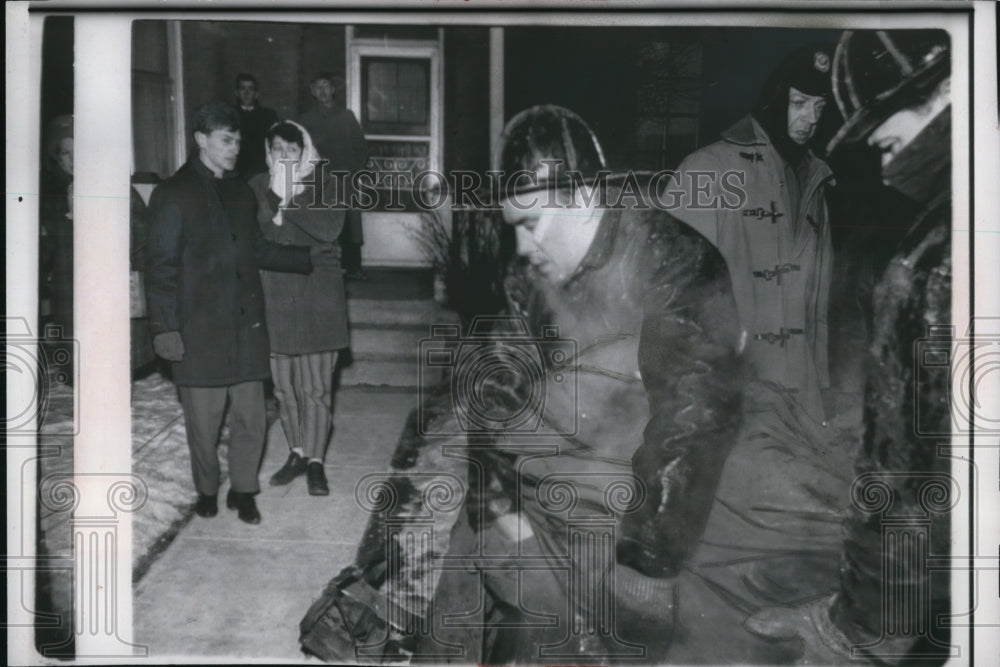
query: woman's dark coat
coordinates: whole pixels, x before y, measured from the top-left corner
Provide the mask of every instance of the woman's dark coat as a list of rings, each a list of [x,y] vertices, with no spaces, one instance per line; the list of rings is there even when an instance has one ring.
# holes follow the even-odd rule
[[[261,272],[268,328],[272,352],[283,354],[302,354],[343,349],[349,346],[346,297],[342,269],[339,264],[318,267],[308,276],[266,270]],[[281,199],[269,188],[269,174],[259,174],[249,181],[258,203],[258,223],[264,239],[283,245],[328,245],[336,242],[344,226],[344,210],[329,208],[310,208],[314,194],[311,188],[293,198],[293,205],[282,210],[282,225],[276,225],[273,220]]]

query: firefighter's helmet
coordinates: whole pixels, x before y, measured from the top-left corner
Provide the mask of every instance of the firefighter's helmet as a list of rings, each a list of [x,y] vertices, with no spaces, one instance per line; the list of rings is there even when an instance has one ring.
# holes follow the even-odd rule
[[[528,172],[529,177],[511,180],[515,193],[533,190],[571,187],[569,172],[578,172],[587,180],[606,168],[604,154],[595,134],[577,114],[563,107],[552,105],[537,105],[521,111],[507,123],[500,138],[494,161],[493,168],[504,173],[509,180],[518,171]]]
[[[950,72],[949,34],[942,30],[897,30],[893,31],[848,31],[844,33],[836,49],[832,71],[834,97],[846,122],[827,146],[827,153],[833,152],[839,145],[865,139],[873,130],[898,111],[921,103],[930,97],[938,85]]]

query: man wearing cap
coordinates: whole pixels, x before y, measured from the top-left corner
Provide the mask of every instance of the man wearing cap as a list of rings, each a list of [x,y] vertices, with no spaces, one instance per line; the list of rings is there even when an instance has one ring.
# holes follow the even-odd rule
[[[830,144],[829,153],[863,142],[881,153],[882,180],[919,207],[875,289],[874,337],[865,361],[864,432],[857,444],[852,504],[843,523],[844,538],[839,559],[840,577],[836,592],[804,606],[767,608],[748,619],[747,628],[771,640],[800,640],[800,661],[809,664],[860,662],[879,664],[941,664],[960,655],[949,643],[950,571],[931,572],[926,559],[950,553],[950,513],[959,500],[951,470],[961,459],[947,454],[953,428],[950,414],[948,356],[953,344],[951,326],[951,128],[949,35],[940,30],[846,32],[836,51],[835,94],[846,122]],[[927,350],[945,355],[944,368],[932,366]]]
[[[821,44],[794,51],[780,63],[764,86],[753,111],[722,133],[722,139],[688,156],[678,168],[682,178],[697,179],[699,174],[720,174],[732,170],[742,174],[747,200],[741,210],[704,206],[716,198],[719,179],[701,177],[711,188],[704,198],[697,195],[673,213],[698,230],[721,251],[729,267],[741,323],[747,335],[747,357],[756,378],[764,384],[765,396],[773,392],[791,396],[804,415],[819,424],[825,420],[821,390],[828,385],[826,313],[832,266],[832,246],[825,194],[832,172],[808,147],[830,97],[831,49]]]
[[[681,609],[689,620],[686,640],[675,644],[670,659],[679,662],[777,662],[785,657],[769,643],[742,629],[744,618],[760,605],[809,599],[828,590],[837,576],[834,554],[842,538],[836,518],[846,504],[850,480],[850,451],[831,442],[833,429],[824,428],[820,390],[826,379],[826,304],[832,257],[824,191],[831,179],[831,171],[808,147],[830,92],[831,51],[825,46],[808,46],[787,56],[766,82],[755,110],[722,134],[724,139],[689,156],[678,169],[682,177],[735,170],[742,174],[746,203],[742,209],[699,209],[695,200],[673,212],[717,245],[729,267],[752,378],[746,387],[742,428],[723,470],[702,539],[681,579],[686,593]],[[712,639],[722,631],[726,641]]]
[[[300,122],[310,134],[319,153],[329,161],[328,170],[345,173],[347,177],[339,176],[336,183],[343,183],[346,191],[336,194],[348,204],[346,220],[340,240],[343,251],[342,261],[348,278],[361,281],[366,278],[361,269],[361,247],[363,243],[362,212],[351,207],[353,173],[364,168],[368,158],[368,151],[364,133],[353,112],[344,105],[344,79],[325,72],[314,76],[310,85],[310,91],[315,101],[313,107],[301,115]]]

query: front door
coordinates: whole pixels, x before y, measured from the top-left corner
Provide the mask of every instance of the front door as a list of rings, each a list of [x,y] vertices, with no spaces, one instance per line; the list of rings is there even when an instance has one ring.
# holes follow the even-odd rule
[[[363,213],[364,238],[363,259],[366,266],[429,266],[413,234],[420,221],[420,208],[412,196],[412,184],[431,186],[437,179],[427,177],[427,172],[441,173],[443,81],[441,75],[441,30],[437,31],[437,40],[366,39],[349,30],[347,43],[349,54],[349,105],[361,122],[368,143],[369,157],[368,168],[378,173],[375,183],[379,201],[374,209]]]

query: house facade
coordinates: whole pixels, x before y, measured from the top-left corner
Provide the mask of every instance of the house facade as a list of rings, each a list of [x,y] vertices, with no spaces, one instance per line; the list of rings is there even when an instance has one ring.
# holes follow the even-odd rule
[[[434,172],[449,177],[457,171],[486,172],[505,120],[533,104],[561,104],[580,114],[599,137],[611,170],[652,170],[672,168],[696,147],[714,140],[718,132],[752,107],[759,86],[771,65],[795,45],[828,36],[819,31],[575,25],[352,24],[333,22],[174,21],[140,20],[133,22],[133,170],[143,181],[166,177],[182,164],[194,143],[186,124],[196,106],[209,101],[234,101],[235,75],[248,71],[259,79],[259,103],[276,110],[280,118],[297,119],[310,105],[309,81],[316,72],[329,72],[346,80],[345,104],[357,115],[368,139],[370,169],[380,174]],[[400,202],[380,196],[380,205],[364,214],[364,263],[370,266],[422,266],[428,264],[412,234],[420,214],[413,201],[404,196]],[[754,59],[739,57],[752,48]],[[418,181],[428,187],[434,179]]]

